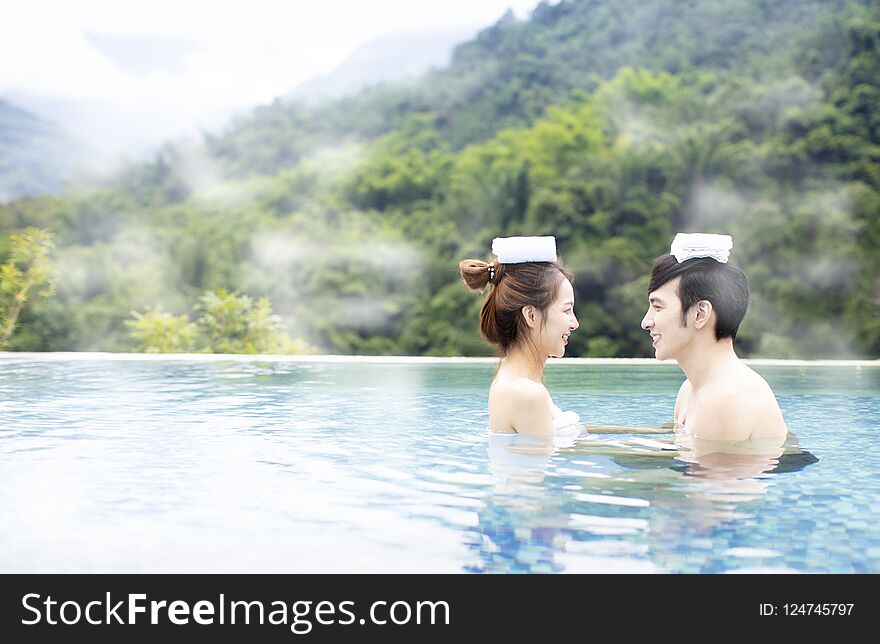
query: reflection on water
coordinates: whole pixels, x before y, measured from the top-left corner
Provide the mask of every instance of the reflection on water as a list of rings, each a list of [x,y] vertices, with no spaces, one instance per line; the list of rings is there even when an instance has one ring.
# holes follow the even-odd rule
[[[676,571],[687,563],[701,571],[710,571],[712,536],[729,523],[753,519],[754,510],[778,474],[797,471],[819,461],[812,453],[801,449],[793,432],[784,439],[766,439],[728,443],[695,439],[692,435],[670,433],[670,438],[627,436],[597,441],[594,434],[548,446],[533,438],[490,434],[488,453],[495,484],[479,515],[480,523],[468,543],[478,551],[479,562],[467,568],[475,572],[558,572],[566,569],[581,572],[651,572]],[[757,544],[732,551],[735,556],[775,560],[781,553],[770,548],[770,543]]]
[[[61,572],[350,572],[724,572],[729,571],[880,572],[880,456],[874,446],[880,419],[880,369],[761,369],[776,390],[787,421],[799,440],[761,451],[664,442],[674,436],[588,435],[550,447],[493,443],[487,433],[486,395],[492,364],[231,362],[23,359],[8,355],[0,359],[0,565],[2,571]],[[548,369],[548,384],[558,405],[594,423],[650,425],[669,419],[681,372],[672,367],[560,365]]]

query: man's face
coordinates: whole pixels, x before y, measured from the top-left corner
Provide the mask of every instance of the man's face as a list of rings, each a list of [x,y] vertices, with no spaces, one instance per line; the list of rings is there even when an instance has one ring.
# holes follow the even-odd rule
[[[664,360],[677,358],[688,343],[693,329],[684,327],[682,323],[682,315],[681,302],[678,296],[678,287],[681,279],[677,277],[649,294],[649,304],[647,312],[641,323],[641,327],[651,333],[652,345],[655,350],[655,357],[659,360]]]

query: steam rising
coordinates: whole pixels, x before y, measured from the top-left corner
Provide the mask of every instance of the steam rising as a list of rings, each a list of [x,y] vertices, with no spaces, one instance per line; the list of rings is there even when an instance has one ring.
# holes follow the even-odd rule
[[[422,262],[416,250],[403,239],[385,239],[374,234],[348,235],[328,227],[323,235],[309,236],[292,232],[260,233],[252,239],[250,256],[242,270],[244,291],[265,293],[271,298],[275,311],[285,317],[288,327],[293,334],[305,336],[311,343],[318,343],[319,324],[366,333],[380,333],[387,330],[402,312],[400,301],[417,295],[421,277]],[[347,226],[367,226],[365,217],[351,213]]]

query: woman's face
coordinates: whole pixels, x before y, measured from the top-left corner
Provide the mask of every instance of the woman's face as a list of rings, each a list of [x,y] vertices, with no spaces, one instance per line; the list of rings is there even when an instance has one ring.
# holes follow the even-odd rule
[[[538,334],[541,344],[542,354],[551,357],[560,357],[564,355],[569,336],[579,325],[574,312],[574,292],[571,284],[565,277],[560,276],[561,281],[556,298],[544,313],[543,324],[538,327]]]

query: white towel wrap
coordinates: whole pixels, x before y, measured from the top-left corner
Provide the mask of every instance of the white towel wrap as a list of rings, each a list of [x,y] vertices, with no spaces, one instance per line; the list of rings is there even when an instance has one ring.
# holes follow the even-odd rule
[[[674,255],[679,263],[696,258],[711,258],[721,263],[727,263],[733,244],[732,236],[728,235],[697,233],[678,233],[672,242],[670,254]]]
[[[530,237],[520,237],[494,238],[492,245],[492,252],[501,264],[510,264],[532,262],[555,262],[557,258],[555,236],[532,236]]]

